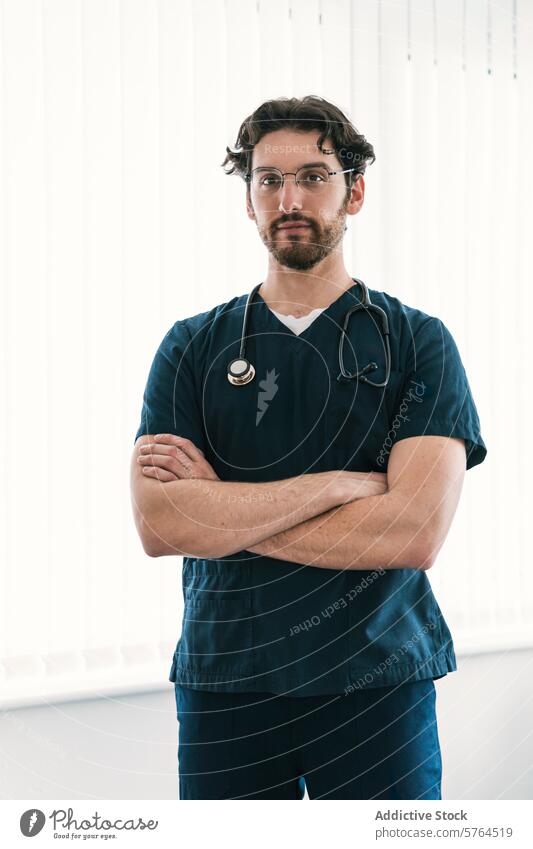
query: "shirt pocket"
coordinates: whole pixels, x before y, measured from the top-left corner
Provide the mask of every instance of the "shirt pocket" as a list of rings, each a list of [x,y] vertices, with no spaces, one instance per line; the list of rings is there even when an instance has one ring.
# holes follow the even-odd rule
[[[243,605],[243,600],[229,599],[215,601],[199,600],[189,597],[184,608],[182,631],[177,657],[178,667],[186,668],[200,674],[251,674],[253,670],[253,655],[251,609]]]
[[[187,669],[199,674],[218,675],[252,674],[253,668],[253,654],[252,603],[251,590],[246,588],[246,566],[240,574],[225,562],[203,561],[198,561],[195,568],[184,570],[184,608],[181,637],[177,649],[177,664],[179,668]]]
[[[327,436],[328,442],[338,459],[344,458],[347,469],[353,463],[354,469],[383,471],[383,462],[378,459],[384,456],[383,449],[389,439],[393,437],[393,424],[399,404],[401,390],[405,377],[404,371],[391,370],[387,387],[376,387],[361,381],[352,380],[347,383],[334,382],[327,417]]]
[[[361,583],[363,590],[354,600],[350,608],[350,670],[353,678],[364,676],[365,685],[387,686],[390,681],[397,680],[400,668],[416,666],[424,667],[436,657],[442,646],[439,610],[428,580],[413,570],[387,570],[381,575],[375,572],[361,573]],[[365,589],[365,581],[369,583]]]

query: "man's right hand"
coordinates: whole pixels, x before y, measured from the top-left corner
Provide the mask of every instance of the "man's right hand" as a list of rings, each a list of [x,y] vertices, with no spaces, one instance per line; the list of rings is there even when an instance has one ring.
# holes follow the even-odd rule
[[[143,474],[153,477],[161,481],[166,482],[182,479],[197,479],[220,480],[214,469],[205,458],[202,450],[197,447],[191,440],[168,433],[154,435],[153,442],[144,442],[139,448],[137,462],[143,467]]]

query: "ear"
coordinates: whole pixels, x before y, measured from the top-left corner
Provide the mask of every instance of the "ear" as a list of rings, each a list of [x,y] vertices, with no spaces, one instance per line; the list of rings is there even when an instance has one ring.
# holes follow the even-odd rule
[[[352,187],[349,201],[346,208],[347,214],[352,215],[356,214],[361,208],[364,202],[365,184],[363,175],[359,175]]]
[[[254,210],[248,193],[247,192],[246,199],[246,209],[248,217],[252,220],[255,220],[255,212]]]

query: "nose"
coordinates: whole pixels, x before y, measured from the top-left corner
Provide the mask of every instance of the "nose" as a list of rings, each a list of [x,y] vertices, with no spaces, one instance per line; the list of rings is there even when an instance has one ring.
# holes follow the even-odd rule
[[[295,210],[302,210],[301,195],[301,189],[296,184],[294,175],[286,175],[284,178],[284,182],[280,192],[280,199],[278,211],[286,213]]]

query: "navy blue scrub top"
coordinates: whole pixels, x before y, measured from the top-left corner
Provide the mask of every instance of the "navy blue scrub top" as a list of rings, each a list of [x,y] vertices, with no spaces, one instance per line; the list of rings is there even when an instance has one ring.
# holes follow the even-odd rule
[[[227,363],[238,357],[247,293],[197,315],[177,321],[165,335],[154,357],[145,390],[140,425],[134,440],[144,434],[171,433],[191,439],[201,450],[222,481],[267,482],[325,470],[386,471],[391,448],[396,441],[421,434],[464,438],[468,469],[482,462],[487,453],[469,384],[454,338],[441,320],[409,306],[387,293],[369,289],[371,300],[385,310],[389,318],[392,367],[388,387],[379,389],[358,381],[338,382],[338,343],[345,312],[360,300],[360,286],[354,282],[298,336],[281,322],[257,293],[251,309],[246,355],[257,371],[253,382],[236,388],[227,379]],[[183,557],[183,623],[168,679],[196,689],[265,692],[303,696],[343,692],[443,676],[457,668],[452,638],[424,571],[412,569],[333,570],[300,564],[241,551],[216,559]],[[361,310],[350,319],[349,341],[344,344],[346,370],[353,371],[374,360],[380,368],[369,376],[376,381],[384,380],[384,344],[375,319]]]

